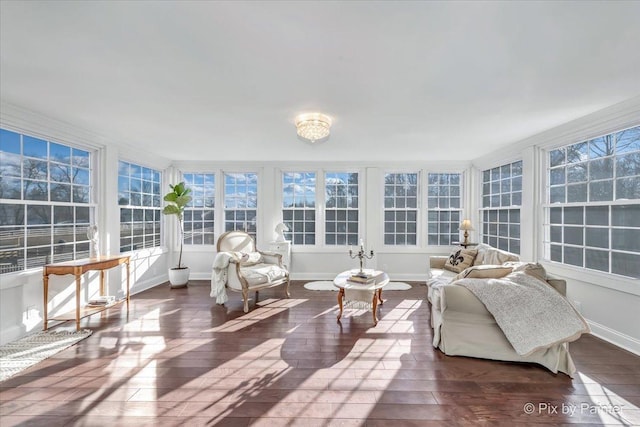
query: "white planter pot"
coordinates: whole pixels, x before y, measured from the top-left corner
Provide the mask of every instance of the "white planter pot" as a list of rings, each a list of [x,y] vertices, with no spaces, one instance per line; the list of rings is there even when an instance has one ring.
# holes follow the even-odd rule
[[[185,267],[181,268],[172,268],[168,270],[169,279],[172,290],[174,288],[179,288],[186,287],[189,281],[190,269],[189,267]]]

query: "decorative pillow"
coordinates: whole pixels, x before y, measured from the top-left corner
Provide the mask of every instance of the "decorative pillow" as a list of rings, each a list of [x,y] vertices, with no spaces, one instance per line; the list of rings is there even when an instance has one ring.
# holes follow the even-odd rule
[[[546,271],[542,265],[538,263],[528,262],[508,262],[503,265],[512,267],[513,272],[522,272],[546,282],[547,278]]]
[[[457,249],[459,250],[454,250],[448,258],[444,266],[444,270],[445,269],[458,273],[471,266],[475,257],[477,253],[477,249]]]
[[[494,265],[482,265],[478,266],[472,266],[466,269],[453,278],[451,282],[464,278],[500,278],[504,277],[512,272],[512,267],[508,266]]]

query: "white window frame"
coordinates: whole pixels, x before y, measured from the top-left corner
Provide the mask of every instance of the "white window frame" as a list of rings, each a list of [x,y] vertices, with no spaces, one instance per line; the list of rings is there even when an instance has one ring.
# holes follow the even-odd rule
[[[322,191],[324,219],[323,222],[323,244],[328,247],[351,246],[355,246],[360,239],[362,227],[361,219],[361,207],[363,199],[361,189],[363,174],[358,171],[328,169],[323,171]],[[358,178],[357,191],[357,200],[358,204],[356,208],[349,207],[341,208],[327,208],[326,191],[326,182],[328,174],[356,174]],[[345,223],[347,230],[345,233],[341,233],[335,232],[336,239],[336,243],[327,244],[327,211],[333,211],[337,215],[339,211],[346,211],[346,216]],[[356,224],[357,230],[353,241],[349,241],[350,233],[348,230],[349,224],[354,223],[348,219],[350,212],[356,212],[357,218]],[[337,241],[340,234],[345,234],[345,243],[339,243]],[[336,219],[335,224],[337,225],[342,222]]]
[[[214,171],[188,171],[181,171],[180,174],[187,187],[191,189],[192,202],[185,208],[184,229],[183,244],[185,245],[198,247],[216,244],[216,193],[216,187],[219,175]],[[198,202],[198,198],[199,192],[196,184],[188,180],[188,175],[198,176],[202,176],[204,182],[203,186],[202,203]],[[213,186],[207,187],[206,176],[211,176],[213,180]],[[193,219],[193,214],[199,214],[202,218],[199,222]],[[206,199],[212,199],[212,206],[206,206]],[[200,222],[201,227],[194,231],[194,225]],[[211,215],[211,220],[204,220],[205,215]],[[205,225],[211,221],[210,231]],[[199,241],[194,243],[194,239]],[[210,238],[210,242],[206,240]],[[193,205],[198,204],[198,206]]]
[[[220,182],[222,190],[219,206],[220,206],[222,214],[221,220],[219,222],[223,233],[229,231],[226,226],[227,222],[226,217],[227,211],[245,211],[246,216],[246,211],[255,210],[255,225],[256,229],[254,232],[245,230],[240,231],[247,231],[252,237],[257,244],[261,231],[260,220],[260,205],[262,180],[261,179],[261,174],[259,170],[228,170],[222,169],[220,172]],[[255,208],[226,208],[226,175],[240,174],[243,175],[254,174],[256,177],[256,204]]]
[[[311,245],[292,244],[292,250],[295,252],[334,252],[342,245],[336,244],[326,244],[326,200],[325,185],[326,175],[330,173],[358,173],[358,239],[363,238],[362,235],[365,226],[362,212],[364,199],[362,198],[365,173],[362,169],[346,167],[344,168],[316,167],[284,167],[276,169],[276,180],[279,184],[279,191],[277,195],[278,200],[276,201],[279,212],[281,222],[283,222],[283,173],[316,173],[316,179],[315,224],[315,244]]]
[[[4,238],[15,243],[15,247],[6,248],[1,254],[17,251],[16,267],[8,266],[0,267],[0,274],[19,273],[29,271],[40,267],[44,264],[89,256],[89,240],[86,233],[88,225],[96,223],[95,183],[97,158],[97,150],[51,137],[13,129],[3,125],[2,130],[19,136],[20,153],[8,154],[19,158],[20,176],[15,175],[15,179],[19,180],[20,198],[2,199],[2,204],[7,207],[12,206],[23,206],[22,215],[22,224],[8,224],[0,229]],[[75,164],[72,155],[74,149],[88,154],[88,164],[79,166],[80,170],[88,170],[88,184],[73,183],[73,176],[69,176],[69,201],[51,201],[51,184],[64,183],[51,178],[51,164],[68,166],[71,174]],[[47,183],[47,200],[29,200],[24,198],[24,160],[30,158],[47,164],[47,174],[36,181]],[[47,148],[46,159],[26,156],[24,152],[24,137],[44,141]],[[29,209],[36,206],[43,206],[49,209],[49,222],[40,226],[36,224],[29,225]],[[56,208],[70,208],[74,219],[70,225],[56,226],[55,212]],[[56,144],[69,149],[69,164],[51,159],[51,144]],[[29,229],[43,231],[42,236],[49,238],[49,244],[30,245]],[[89,199],[87,203],[73,201],[74,188],[76,185],[86,189]],[[77,222],[78,209],[87,209],[86,222]],[[71,234],[71,242],[58,243],[56,236],[61,240]],[[33,255],[34,250],[42,255]],[[7,164],[3,158],[3,163]]]
[[[611,243],[611,233],[616,227],[611,224],[611,215],[609,215],[609,222],[607,226],[599,227],[587,224],[584,216],[588,207],[607,206],[610,213],[613,206],[626,205],[640,205],[640,199],[603,201],[589,201],[587,192],[587,202],[567,202],[566,195],[564,204],[560,202],[550,203],[550,193],[549,172],[552,168],[550,164],[550,152],[624,131],[638,126],[635,126],[629,126],[584,139],[547,148],[542,153],[541,167],[542,171],[543,204],[544,212],[542,226],[543,231],[542,248],[542,257],[545,264],[575,272],[573,276],[585,278],[581,280],[597,283],[600,285],[640,295],[640,291],[637,287],[638,278],[620,275],[611,272],[611,260],[612,252],[626,252],[619,250],[613,250]],[[578,207],[583,208],[583,241],[581,245],[566,245],[570,247],[582,248],[583,254],[582,266],[586,263],[585,258],[586,250],[604,250],[604,248],[586,246],[586,227],[607,229],[609,236],[609,246],[606,250],[609,255],[609,272],[602,271],[551,260],[551,232],[551,208],[558,208],[567,208]],[[615,195],[615,184],[616,176],[615,153],[614,148],[612,171],[612,180]],[[563,248],[566,244],[562,242],[558,245]],[[564,229],[567,224],[560,224]],[[564,185],[566,189],[567,184],[566,179]],[[592,278],[601,278],[596,281]]]
[[[280,211],[284,222],[290,229],[284,233],[286,239],[292,242],[292,245],[303,246],[317,246],[319,236],[317,232],[318,224],[318,207],[319,175],[317,171],[313,170],[297,170],[295,171],[282,171],[280,174],[282,203],[280,205]],[[286,207],[284,205],[285,174],[294,175],[305,175],[303,184],[305,185],[304,202],[304,206],[295,206],[296,196],[294,191],[294,206]],[[314,198],[312,207],[306,205],[306,189],[311,187],[306,181],[306,175],[313,175],[313,191]],[[285,211],[291,211],[293,218],[285,218]],[[313,222],[313,230],[307,230],[307,224]],[[313,213],[313,219],[308,221],[307,217],[307,213]],[[296,225],[302,225],[302,230],[296,229]],[[296,216],[300,214],[303,216],[302,221]],[[314,241],[306,243],[310,237]],[[302,242],[298,241],[298,237],[302,238]],[[294,184],[296,180],[294,176]]]
[[[136,252],[146,250],[148,251],[163,246],[162,211],[163,203],[162,199],[163,195],[162,185],[164,175],[163,171],[145,165],[140,163],[120,158],[118,161],[118,179],[117,183],[119,215],[119,233],[118,240],[121,253]],[[120,203],[121,190],[120,185],[122,176],[129,178],[129,184],[128,188],[131,189],[131,177],[130,166],[136,166],[141,168],[150,170],[153,175],[157,174],[159,179],[146,180],[142,179],[141,181],[150,182],[152,187],[151,192],[145,192],[143,187],[141,186],[139,194],[142,196],[140,204],[132,204],[129,197],[129,203],[124,205]],[[123,250],[123,243],[122,236],[123,224],[130,224],[131,230],[130,236],[131,240],[131,246],[127,249]],[[144,231],[140,235],[142,238],[142,247],[134,247],[135,243],[135,237],[134,230],[136,226],[142,225]],[[126,163],[129,167],[129,171],[127,175],[121,175],[121,163]],[[124,210],[131,210],[131,219],[123,222]],[[135,211],[142,210],[143,216],[141,220],[135,218]],[[151,205],[144,203],[144,195],[151,197]],[[145,229],[151,223],[152,232],[148,233]],[[153,187],[157,185],[157,193]],[[150,213],[153,218],[148,218]]]
[[[524,170],[524,163],[523,159],[518,159],[482,170],[480,173],[480,204],[479,215],[481,227],[480,234],[481,241],[495,247],[517,254],[521,253],[522,196],[524,192],[523,184]],[[511,171],[513,170],[513,164],[521,162],[521,174],[519,175],[521,183],[520,192],[520,205],[513,204],[513,179],[519,176],[514,176],[510,172],[509,181],[509,191],[503,191],[502,182],[506,180],[502,176],[502,170],[505,166],[509,166]],[[488,207],[484,205],[484,198],[495,196],[500,198],[500,203],[496,206],[492,206],[490,202]],[[491,175],[494,169],[499,169],[500,175],[496,181],[491,176],[488,182],[484,182],[484,175],[486,171]],[[484,186],[487,185],[491,186],[495,183],[501,187],[495,194],[491,188],[488,194],[485,194]],[[502,205],[502,196],[507,194],[510,195],[510,205]],[[507,235],[503,236],[500,230],[501,227],[506,227]],[[511,219],[517,211],[518,221]],[[507,245],[506,247],[501,244],[501,240],[506,240]],[[517,233],[512,232],[512,227],[517,226]],[[495,226],[495,233],[492,233],[492,226]],[[492,213],[495,213],[495,218],[492,218]],[[517,248],[513,245],[517,241]],[[502,217],[503,212],[507,219]],[[517,237],[511,235],[517,234]]]
[[[409,170],[381,170],[381,233],[381,241],[386,250],[393,248],[419,248],[421,245],[421,224],[424,222],[422,217],[424,198],[423,194],[425,186],[425,171],[420,169],[413,169]],[[416,208],[386,208],[385,203],[386,176],[390,174],[399,175],[417,174],[416,183]],[[385,239],[386,229],[386,212],[396,212],[403,211],[407,212],[414,209],[416,216],[416,240],[415,244],[387,244]]]
[[[424,193],[426,212],[425,218],[426,224],[426,244],[430,246],[450,246],[459,241],[459,225],[463,219],[464,199],[464,172],[445,172],[425,171],[426,179],[426,187]],[[429,187],[430,189],[429,175],[459,175],[459,193],[458,197],[461,205],[457,208],[443,208],[439,207],[429,208]],[[429,213],[435,213],[440,217],[441,212],[446,212],[450,214],[457,212],[459,217],[457,221],[450,220],[446,221],[441,221],[439,217],[434,223],[437,229],[438,243],[432,245],[429,241],[430,232],[429,227],[432,223],[429,219]],[[449,233],[440,233],[441,224],[447,223],[451,226]],[[453,238],[455,235],[455,240],[451,240],[447,243],[441,241],[443,235],[447,235]],[[444,184],[437,183],[439,188]],[[446,184],[447,187],[452,187],[452,184]],[[445,196],[450,199],[451,195]],[[455,226],[455,233],[453,230]]]

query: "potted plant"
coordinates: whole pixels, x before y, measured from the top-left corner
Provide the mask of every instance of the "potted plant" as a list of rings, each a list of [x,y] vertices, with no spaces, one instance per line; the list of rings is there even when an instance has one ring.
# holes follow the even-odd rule
[[[178,288],[187,286],[189,278],[190,268],[182,265],[183,240],[184,230],[183,226],[184,210],[192,199],[190,195],[191,189],[187,188],[184,182],[174,185],[170,185],[171,191],[164,196],[164,200],[168,203],[163,210],[163,214],[168,215],[176,215],[178,220],[180,248],[177,267],[170,268],[168,272],[171,288]]]

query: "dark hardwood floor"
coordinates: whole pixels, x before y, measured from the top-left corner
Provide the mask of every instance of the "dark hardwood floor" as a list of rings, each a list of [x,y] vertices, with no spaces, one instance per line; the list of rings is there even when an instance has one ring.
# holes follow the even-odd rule
[[[415,283],[410,291],[387,291],[379,313],[380,321],[374,328],[370,313],[346,311],[341,323],[336,323],[336,292],[304,290],[302,282],[292,282],[290,299],[283,299],[283,287],[261,292],[259,306],[244,315],[240,295],[230,292],[227,306],[218,306],[209,296],[209,281],[193,281],[187,289],[170,290],[166,284],[133,296],[128,317],[124,305],[83,320],[83,326],[94,330],[93,336],[20,374],[0,384],[0,425],[87,426],[142,426],[351,426],[558,425],[640,425],[640,358],[592,336],[585,336],[570,346],[579,372],[574,379],[531,365],[446,356],[433,347],[425,284]],[[70,323],[55,328],[74,329]]]

